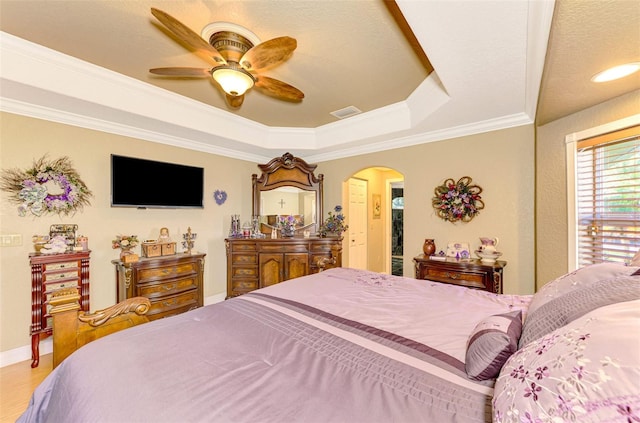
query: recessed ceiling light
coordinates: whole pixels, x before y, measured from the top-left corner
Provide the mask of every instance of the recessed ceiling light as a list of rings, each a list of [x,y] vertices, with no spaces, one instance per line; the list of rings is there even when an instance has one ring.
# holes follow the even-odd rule
[[[615,80],[629,75],[640,70],[640,62],[633,62],[613,67],[597,74],[592,77],[590,81],[597,82],[605,82]]]

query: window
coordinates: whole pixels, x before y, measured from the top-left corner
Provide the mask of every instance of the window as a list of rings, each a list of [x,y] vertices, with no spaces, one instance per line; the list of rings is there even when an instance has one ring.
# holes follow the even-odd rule
[[[582,267],[589,264],[610,261],[626,262],[640,249],[640,125],[620,130],[583,139],[576,143],[575,168],[575,218],[577,267]]]

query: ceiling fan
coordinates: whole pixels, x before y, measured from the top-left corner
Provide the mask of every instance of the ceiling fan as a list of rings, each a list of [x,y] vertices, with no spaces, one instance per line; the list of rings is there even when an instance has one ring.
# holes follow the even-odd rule
[[[152,74],[175,77],[212,77],[224,91],[227,104],[234,109],[242,105],[246,91],[255,87],[265,94],[282,100],[298,102],[304,98],[304,92],[284,82],[261,74],[262,70],[276,66],[289,58],[297,46],[296,40],[290,37],[284,36],[261,42],[253,33],[239,26],[227,23],[209,24],[211,34],[208,42],[189,28],[165,12],[151,7],[152,14],[184,44],[197,55],[214,66],[210,68],[173,67],[149,69]]]

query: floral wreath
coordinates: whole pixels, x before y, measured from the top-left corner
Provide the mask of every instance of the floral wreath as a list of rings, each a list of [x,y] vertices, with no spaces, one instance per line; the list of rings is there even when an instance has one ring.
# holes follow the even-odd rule
[[[30,213],[35,216],[40,216],[47,213],[57,214],[66,216],[82,209],[86,205],[90,205],[91,192],[80,178],[68,157],[63,157],[50,162],[45,156],[34,162],[32,169],[23,170],[15,169],[3,170],[0,182],[0,189],[11,193],[9,200],[18,205],[18,214],[23,217]]]
[[[450,178],[444,181],[442,185],[436,187],[434,191],[435,195],[432,199],[432,204],[435,209],[438,216],[447,221],[454,223],[458,221],[468,222],[474,218],[484,207],[484,203],[481,199],[482,188],[477,185],[471,185],[472,177],[464,176],[456,182]]]

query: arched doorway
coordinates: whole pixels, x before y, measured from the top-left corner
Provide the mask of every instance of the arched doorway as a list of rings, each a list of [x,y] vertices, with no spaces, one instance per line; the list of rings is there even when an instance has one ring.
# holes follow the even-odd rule
[[[347,214],[349,218],[349,229],[346,235],[347,239],[345,246],[349,250],[346,255],[347,259],[343,264],[349,267],[365,269],[383,273],[402,275],[403,233],[403,199],[404,177],[402,173],[390,168],[377,166],[361,170],[353,174],[344,186],[346,191],[343,196],[346,202]]]

